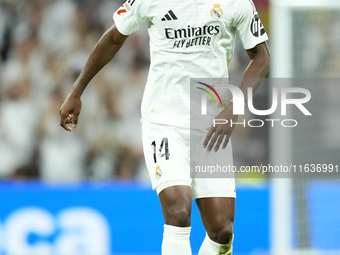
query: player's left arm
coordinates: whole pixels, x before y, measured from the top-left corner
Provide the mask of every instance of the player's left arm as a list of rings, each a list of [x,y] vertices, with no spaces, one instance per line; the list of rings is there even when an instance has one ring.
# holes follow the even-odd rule
[[[253,88],[253,92],[258,88],[262,81],[266,76],[269,70],[270,60],[270,52],[268,47],[267,42],[263,42],[250,49],[246,50],[247,53],[250,59],[250,62],[244,73],[243,78],[244,78],[241,83],[240,87],[243,92],[245,96],[245,102],[247,102],[247,88],[251,86]],[[250,77],[252,79],[246,79]]]
[[[270,61],[270,52],[268,46],[266,42],[262,42],[251,49],[246,50],[247,53],[250,59],[250,62],[244,73],[240,88],[243,92],[245,103],[247,102],[247,91],[249,87],[252,87],[253,94],[261,83],[263,79],[267,74],[269,69]],[[204,141],[203,146],[205,148],[210,152],[214,146],[214,151],[217,152],[222,142],[223,142],[222,148],[225,149],[235,126],[225,125],[220,124],[215,126],[212,125]],[[230,102],[227,106],[215,119],[227,119],[229,124],[231,120],[235,123],[237,121],[238,115],[233,115],[233,102]]]

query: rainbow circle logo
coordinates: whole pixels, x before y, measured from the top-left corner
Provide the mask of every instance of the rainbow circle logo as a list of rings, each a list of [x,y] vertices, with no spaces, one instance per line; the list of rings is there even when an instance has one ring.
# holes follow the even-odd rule
[[[215,89],[211,86],[207,84],[201,82],[197,82],[197,83],[205,86],[211,90],[217,97],[221,106],[223,106],[222,103],[221,99],[219,95]],[[197,87],[197,88],[206,92],[213,100],[216,106],[217,106],[217,103],[214,97],[210,91],[206,89],[199,87]]]

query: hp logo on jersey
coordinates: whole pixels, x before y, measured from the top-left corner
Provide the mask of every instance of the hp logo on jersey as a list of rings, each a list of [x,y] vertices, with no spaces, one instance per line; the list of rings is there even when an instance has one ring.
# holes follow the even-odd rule
[[[252,22],[250,28],[250,29],[252,33],[255,37],[259,37],[266,33],[264,28],[262,24],[258,14],[255,14],[252,20]]]

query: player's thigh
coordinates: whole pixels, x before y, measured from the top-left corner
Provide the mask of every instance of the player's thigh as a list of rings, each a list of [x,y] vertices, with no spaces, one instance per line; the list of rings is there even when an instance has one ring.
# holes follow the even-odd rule
[[[168,125],[157,124],[149,122],[144,119],[142,125],[142,129],[143,147],[145,159],[152,185],[153,189],[156,189],[158,194],[165,188],[173,186],[183,185],[191,187],[190,171],[189,148],[190,131],[188,129],[184,129]]]
[[[200,198],[195,200],[199,209],[202,221],[209,236],[212,240],[218,243],[227,243],[231,240],[233,233],[233,228],[235,213],[235,198],[227,197],[209,197],[205,198]]]
[[[191,159],[193,168],[192,171],[193,176],[192,181],[192,190],[193,198],[198,199],[198,198],[215,197],[227,197],[236,198],[236,190],[233,169],[233,160],[231,139],[225,149],[220,148],[217,152],[213,151],[208,152],[206,148],[203,148],[203,143],[207,131],[203,130],[193,130],[191,137],[191,153],[192,157]]]

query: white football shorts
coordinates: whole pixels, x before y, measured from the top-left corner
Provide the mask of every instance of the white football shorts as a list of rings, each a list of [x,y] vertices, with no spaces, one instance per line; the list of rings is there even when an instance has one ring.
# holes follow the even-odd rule
[[[144,119],[142,121],[142,131],[143,147],[146,163],[151,180],[153,189],[156,189],[158,195],[165,188],[178,185],[186,185],[191,187],[193,198],[216,197],[236,197],[235,184],[235,179],[230,177],[228,178],[191,178],[190,171],[190,129],[167,125],[152,123]],[[233,164],[232,153],[232,148],[230,139],[227,146],[224,150],[220,147],[217,153],[213,151],[209,152],[203,148],[203,142],[208,131],[206,130],[195,130],[202,137],[196,141],[191,141],[191,148],[195,150],[196,159],[194,165],[201,165],[200,161],[204,160],[204,164],[211,163],[211,165],[216,165],[225,166]]]

